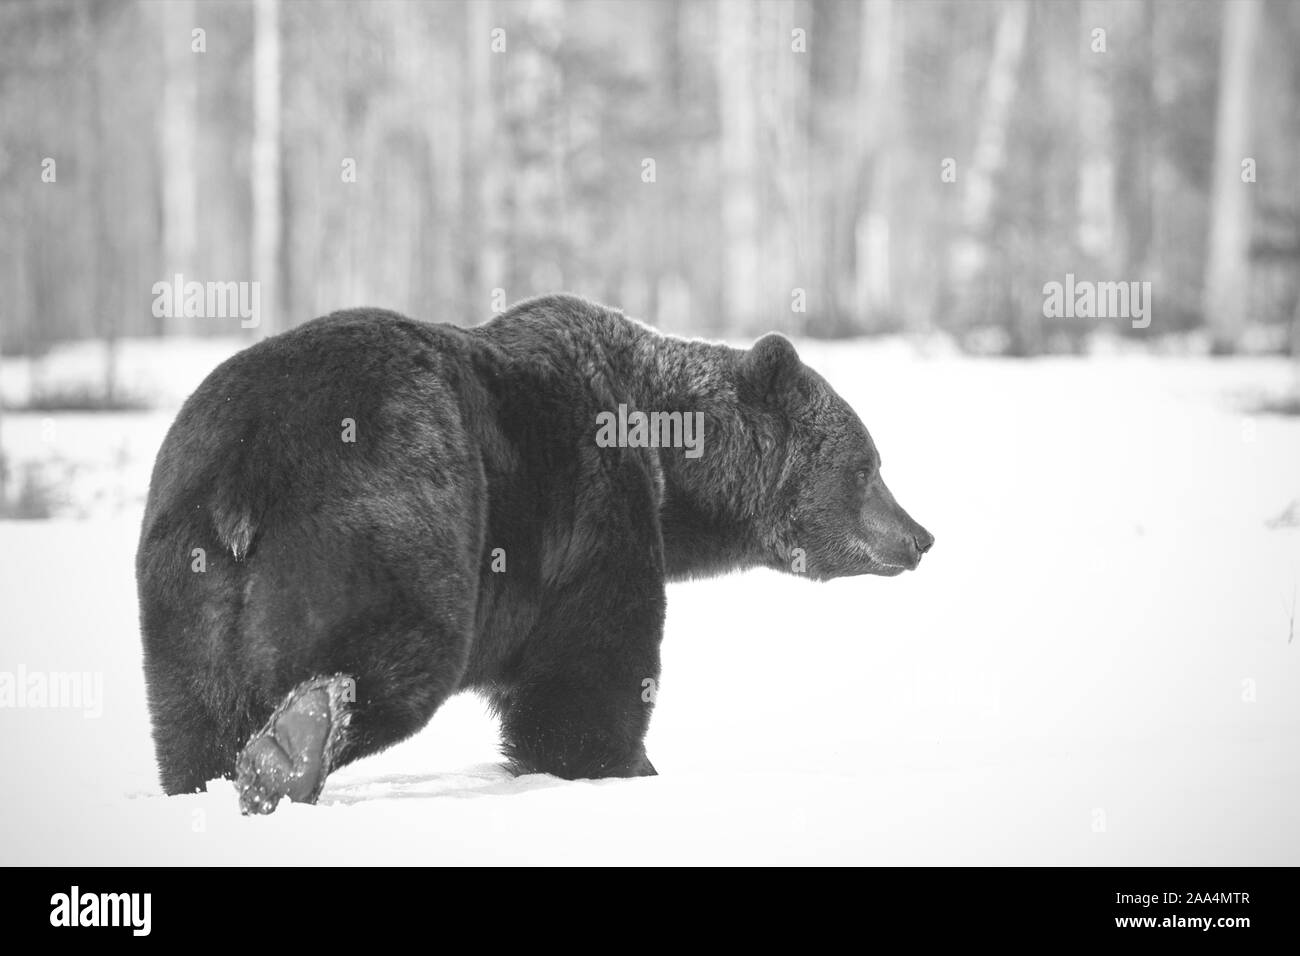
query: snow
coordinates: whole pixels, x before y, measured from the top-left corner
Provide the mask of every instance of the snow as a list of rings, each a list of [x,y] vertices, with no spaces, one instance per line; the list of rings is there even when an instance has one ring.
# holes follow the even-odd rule
[[[333,775],[318,806],[285,805],[269,818],[242,818],[228,782],[195,796],[162,798],[154,772],[141,673],[132,561],[151,456],[174,412],[56,417],[55,439],[43,440],[41,416],[6,414],[0,436],[11,459],[82,461],[64,518],[0,524],[0,671],[73,671],[103,674],[103,715],[94,719],[76,709],[0,708],[0,766],[5,767],[0,862],[86,865],[128,863],[724,863],[1300,865],[1300,644],[1292,638],[1300,569],[1300,528],[1281,518],[1300,498],[1300,420],[1251,415],[1251,402],[1291,388],[1295,371],[1280,359],[1212,360],[1121,355],[1019,362],[939,354],[927,359],[900,343],[801,345],[801,352],[856,406],[882,449],[885,476],[902,504],[938,538],[917,573],[819,584],[764,571],[671,586],[660,693],[647,748],[660,777],[573,783],[539,775],[512,779],[499,767],[493,723],[473,696],[454,698],[415,739]],[[172,405],[218,359],[214,350],[164,354]],[[123,360],[150,382],[149,361],[125,344]]]

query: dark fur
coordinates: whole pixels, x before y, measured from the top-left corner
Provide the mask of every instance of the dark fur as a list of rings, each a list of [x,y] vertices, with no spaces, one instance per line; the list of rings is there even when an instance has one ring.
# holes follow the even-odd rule
[[[653,774],[642,745],[652,706],[643,700],[644,680],[658,680],[666,581],[753,566],[791,569],[793,549],[805,550],[809,576],[821,578],[913,568],[932,539],[897,507],[878,477],[878,454],[855,414],[780,336],[767,336],[749,351],[665,337],[608,309],[568,295],[528,301],[476,329],[426,324],[374,309],[337,312],[255,345],[220,365],[185,404],[161,448],[154,470],[137,561],[147,684],[163,788],[169,793],[189,792],[233,771],[237,752],[296,684],[336,672],[355,678],[356,698],[337,766],[387,747],[420,729],[449,695],[468,688],[484,692],[502,719],[503,750],[516,768],[575,778]],[[705,412],[704,455],[688,460],[681,449],[599,448],[595,416],[622,403],[643,410]],[[206,549],[207,573],[191,571],[192,549]],[[506,550],[506,573],[489,570],[495,547]],[[341,441],[344,418],[356,421],[356,443]]]

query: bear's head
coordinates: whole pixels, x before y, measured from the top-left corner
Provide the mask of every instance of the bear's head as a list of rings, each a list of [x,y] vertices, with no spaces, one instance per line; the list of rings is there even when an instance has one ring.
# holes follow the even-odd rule
[[[761,337],[742,358],[741,369],[750,402],[763,409],[760,429],[781,464],[780,472],[769,477],[767,516],[772,524],[766,536],[774,552],[773,566],[802,573],[819,580],[866,574],[892,576],[916,567],[935,539],[898,504],[881,476],[881,457],[859,417],[822,377],[802,363],[791,342],[777,333]]]

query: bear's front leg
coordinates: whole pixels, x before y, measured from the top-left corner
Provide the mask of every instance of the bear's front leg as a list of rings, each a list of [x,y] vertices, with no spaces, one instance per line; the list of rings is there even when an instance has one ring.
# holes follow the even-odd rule
[[[502,748],[514,773],[547,772],[566,779],[645,776],[657,773],[645,754],[644,743],[660,674],[660,651],[665,607],[664,579],[653,549],[647,547],[638,559],[608,556],[563,588],[543,599],[542,619],[530,635],[519,659],[492,694],[493,704],[502,717]]]

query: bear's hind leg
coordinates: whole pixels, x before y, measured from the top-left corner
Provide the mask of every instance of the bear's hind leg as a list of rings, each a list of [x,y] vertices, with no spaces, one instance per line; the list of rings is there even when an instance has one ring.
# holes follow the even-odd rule
[[[207,781],[229,776],[233,755],[221,746],[218,725],[195,706],[182,713],[171,712],[166,721],[156,721],[154,730],[155,750],[162,789],[168,796],[206,791]]]
[[[213,701],[197,693],[186,676],[159,666],[146,666],[146,683],[151,714],[152,734],[162,790],[169,796],[205,791],[207,781],[231,777],[240,738],[237,726],[239,703],[233,702],[226,722],[218,721],[211,708]]]
[[[242,813],[271,813],[284,796],[295,802],[314,803],[345,744],[350,721],[349,702],[355,699],[355,683],[344,674],[304,681],[290,691],[265,724],[246,744],[236,760],[236,783]]]
[[[390,662],[356,673],[313,678],[296,685],[281,701],[261,729],[250,738],[236,760],[236,781],[242,813],[271,813],[285,796],[295,802],[315,803],[330,773],[351,762],[381,751],[421,730],[455,689],[464,670],[468,636],[448,642],[421,640],[405,632],[393,631],[372,644],[377,662]],[[404,659],[393,648],[406,648],[404,665],[395,668],[391,662]],[[386,651],[380,650],[386,641],[394,645]]]

